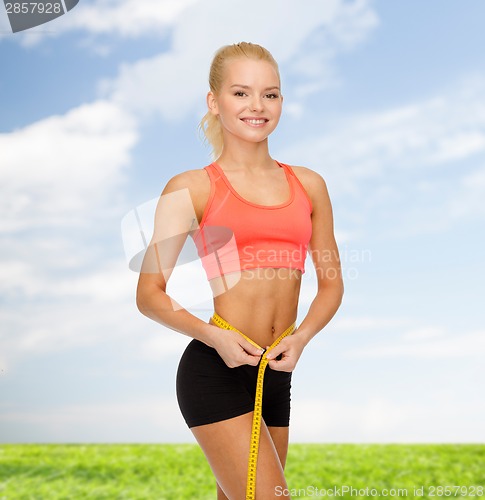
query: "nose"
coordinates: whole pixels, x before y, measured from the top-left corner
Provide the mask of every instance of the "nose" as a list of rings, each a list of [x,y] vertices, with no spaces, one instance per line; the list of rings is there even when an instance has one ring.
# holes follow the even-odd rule
[[[258,96],[253,96],[253,97],[250,104],[251,111],[259,111],[263,109],[263,104],[261,98]]]

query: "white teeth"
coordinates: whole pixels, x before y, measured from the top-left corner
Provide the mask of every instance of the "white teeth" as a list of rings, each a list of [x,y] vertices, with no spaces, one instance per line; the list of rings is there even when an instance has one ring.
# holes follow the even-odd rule
[[[265,123],[266,120],[243,120],[252,124],[260,124]]]

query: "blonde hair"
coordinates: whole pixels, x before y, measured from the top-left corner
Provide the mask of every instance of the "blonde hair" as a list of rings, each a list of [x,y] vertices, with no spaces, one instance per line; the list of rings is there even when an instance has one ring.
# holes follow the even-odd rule
[[[224,73],[226,60],[244,57],[256,60],[260,60],[268,62],[273,65],[280,81],[278,64],[269,51],[260,45],[247,42],[241,42],[236,44],[222,46],[215,54],[210,67],[209,78],[209,86],[211,91],[216,95],[220,92],[224,79]],[[220,156],[223,148],[223,138],[222,127],[220,123],[219,118],[208,111],[201,120],[198,127],[199,133],[202,132],[205,137],[204,142],[209,143],[212,148],[212,156],[213,160]]]

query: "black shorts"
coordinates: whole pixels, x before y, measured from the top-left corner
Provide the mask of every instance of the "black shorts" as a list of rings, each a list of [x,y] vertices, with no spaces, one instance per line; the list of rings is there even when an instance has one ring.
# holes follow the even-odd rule
[[[178,368],[176,382],[176,393],[181,412],[189,428],[196,426],[217,422],[244,414],[254,410],[257,376],[259,366],[243,365],[233,368],[229,368],[214,348],[208,346],[203,342],[193,339],[188,345],[181,358]],[[264,377],[263,392],[262,417],[267,426],[289,427],[290,409],[290,394],[292,373],[273,370],[267,365]]]

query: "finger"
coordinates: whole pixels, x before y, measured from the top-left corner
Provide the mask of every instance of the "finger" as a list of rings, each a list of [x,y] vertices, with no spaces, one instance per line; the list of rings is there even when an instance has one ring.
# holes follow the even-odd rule
[[[260,358],[258,357],[250,357],[246,363],[245,364],[253,366],[257,366],[259,364]]]
[[[252,356],[256,356],[259,358],[264,353],[264,349],[256,347],[246,340],[242,338],[243,342],[240,344],[246,353],[247,353]]]
[[[279,355],[287,350],[287,349],[288,348],[283,345],[280,344],[276,346],[267,353],[266,357],[268,360],[272,360],[279,356]]]
[[[261,356],[254,356],[246,353],[242,353],[244,354],[244,359],[243,364],[248,364],[254,366],[258,365],[261,359]]]
[[[272,360],[268,362],[268,364],[269,368],[274,370],[277,371],[285,371],[289,372],[292,371],[293,367],[292,367],[287,359],[283,359],[278,361],[276,360]]]

